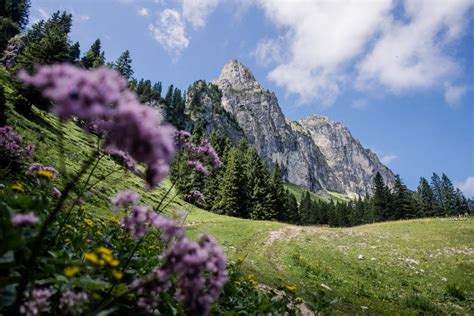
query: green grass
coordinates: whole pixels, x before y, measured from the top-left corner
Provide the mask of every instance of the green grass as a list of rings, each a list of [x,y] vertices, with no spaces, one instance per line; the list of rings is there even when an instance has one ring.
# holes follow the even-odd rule
[[[329,191],[325,191],[320,194],[319,195],[313,192],[309,192],[311,197],[314,201],[318,201],[321,200],[327,202],[331,200],[335,202],[347,202],[350,200],[349,196],[340,193]],[[298,201],[300,200],[303,193],[307,191],[307,189],[303,187],[290,183],[285,183],[285,187],[293,194],[294,194]]]
[[[333,301],[329,314],[360,314],[364,312],[361,306],[368,307],[368,313],[378,315],[409,314],[474,314],[474,218],[459,219],[451,218],[430,219],[381,223],[350,228],[300,227],[269,221],[254,221],[213,214],[199,209],[176,198],[169,206],[167,211],[186,210],[188,214],[186,225],[191,236],[204,232],[214,235],[232,261],[243,260],[241,267],[248,273],[253,273],[260,282],[276,287],[285,284],[295,284],[299,295],[311,302],[314,292],[323,293]],[[51,115],[35,109],[32,117],[27,119],[12,110],[11,98],[15,92],[3,78],[2,80],[10,97],[7,123],[14,126],[27,142],[37,144],[36,160],[61,169],[62,154],[58,142],[62,130],[64,134],[64,160],[68,174],[73,174],[96,146],[96,139],[83,133],[74,123],[62,125]],[[92,189],[83,207],[89,212],[98,216],[108,217],[112,215],[108,199],[116,192],[125,189],[135,190],[141,194],[143,203],[157,205],[171,185],[167,180],[158,190],[146,191],[142,180],[133,174],[125,174],[115,162],[104,157],[93,176],[92,183],[100,180],[111,172],[113,173]],[[13,181],[23,181],[20,173],[11,173],[0,181],[7,184]],[[288,183],[287,188],[299,197],[304,189]],[[328,192],[329,197],[342,200],[346,197]],[[322,199],[318,195],[312,194],[313,199]],[[360,254],[364,260],[357,259]]]

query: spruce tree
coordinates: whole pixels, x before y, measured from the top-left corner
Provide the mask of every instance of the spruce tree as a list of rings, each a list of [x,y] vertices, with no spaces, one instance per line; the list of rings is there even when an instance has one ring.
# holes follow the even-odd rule
[[[381,174],[377,172],[373,180],[373,188],[374,194],[372,198],[372,204],[374,215],[375,220],[385,220],[390,218],[390,197],[391,199],[390,191],[386,185],[385,186],[384,180]]]
[[[68,36],[71,30],[72,24],[72,15],[65,12],[56,11],[47,21],[41,21],[35,24],[27,34],[27,45],[19,56],[15,71],[24,68],[31,71],[34,64],[50,64],[64,62],[74,62],[77,58],[78,46],[71,44]]]
[[[414,201],[410,192],[405,185],[398,174],[395,178],[394,191],[392,197],[392,201],[393,215],[392,213],[390,219],[397,219],[412,218],[417,217],[418,214],[415,208]]]
[[[435,208],[435,204],[434,195],[432,190],[426,178],[421,177],[419,183],[416,194],[417,203],[422,216],[432,216],[436,215]]]
[[[89,49],[86,53],[81,60],[82,65],[86,68],[89,69],[96,68],[105,64],[105,56],[103,51],[101,51],[101,43],[100,39],[96,39]]]
[[[311,197],[309,191],[305,191],[302,195],[299,207],[301,224],[308,225],[312,223],[312,202]]]
[[[132,76],[134,72],[132,68],[132,60],[130,56],[130,52],[126,49],[120,56],[114,64],[113,68],[118,71],[121,75],[128,79],[130,79]]]
[[[286,211],[282,214],[284,215],[284,219],[282,220],[286,221],[290,223],[296,224],[300,223],[300,217],[297,200],[295,196],[290,192],[287,189],[285,196],[286,197],[285,204],[285,209]]]
[[[219,196],[216,204],[214,205],[213,210],[218,213],[240,217],[244,217],[246,211],[241,203],[245,200],[244,182],[242,176],[244,172],[241,161],[242,161],[241,152],[237,149],[231,149],[229,153],[228,159],[222,179],[220,182],[219,192]]]
[[[445,208],[443,199],[442,188],[441,180],[439,176],[435,173],[434,172],[431,178],[431,187],[434,195],[435,209],[436,215],[444,215],[445,213]]]
[[[0,56],[6,48],[9,40],[25,28],[28,22],[28,16],[30,5],[30,0],[2,0],[0,3]]]
[[[445,210],[445,214],[448,215],[455,215],[456,212],[455,207],[456,200],[455,191],[454,187],[451,181],[446,174],[443,173],[442,176],[441,181],[441,185],[442,199]]]

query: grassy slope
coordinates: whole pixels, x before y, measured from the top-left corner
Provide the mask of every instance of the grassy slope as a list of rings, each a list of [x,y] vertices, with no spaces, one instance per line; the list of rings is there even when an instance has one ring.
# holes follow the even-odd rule
[[[473,313],[474,291],[474,220],[433,219],[384,223],[341,229],[321,227],[298,227],[275,222],[251,221],[213,214],[196,208],[177,198],[169,207],[188,210],[187,224],[190,234],[194,235],[204,231],[213,234],[224,247],[228,256],[234,260],[244,257],[243,268],[254,273],[261,282],[276,286],[288,283],[297,285],[299,293],[306,297],[324,284],[332,288],[328,295],[339,299],[334,306],[341,313],[361,312],[360,306],[367,306],[371,312],[378,314],[409,314],[415,311]],[[128,188],[142,193],[144,203],[156,206],[170,185],[167,180],[161,188],[152,192],[142,191],[143,181],[131,174],[124,176],[117,164],[105,157],[93,178],[92,183],[112,171],[118,171],[91,190],[92,196],[84,205],[85,209],[99,216],[111,216],[108,198],[119,190]],[[36,160],[60,168],[58,162],[61,156],[57,141],[61,128],[55,117],[37,110],[30,121],[10,109],[7,122],[12,125],[24,136],[26,141],[37,145]],[[64,127],[65,137],[64,144],[67,170],[72,173],[93,148],[95,140],[85,134],[73,124],[68,124]],[[466,299],[461,301],[453,297],[454,290],[447,291],[448,285],[458,287]],[[0,182],[21,181],[21,174],[10,175]],[[294,192],[301,195],[301,188],[289,185]],[[366,260],[356,260],[361,253]]]

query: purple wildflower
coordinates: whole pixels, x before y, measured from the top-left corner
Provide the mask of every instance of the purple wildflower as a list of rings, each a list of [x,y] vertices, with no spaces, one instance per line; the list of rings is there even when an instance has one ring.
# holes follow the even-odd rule
[[[61,309],[72,310],[79,314],[82,310],[82,305],[88,301],[88,296],[86,292],[80,292],[76,293],[70,290],[67,290],[62,293],[62,295],[60,299],[60,307]]]
[[[205,176],[207,176],[209,175],[209,171],[208,170],[200,161],[195,160],[192,160],[188,161],[188,166],[193,169],[197,172]]]
[[[7,125],[0,128],[0,159],[4,159],[12,161],[21,160],[27,160],[32,158],[35,148],[33,145],[29,145],[25,146],[22,145],[22,137],[14,131],[13,127]]]
[[[188,195],[188,197],[196,201],[204,201],[205,199],[203,194],[198,190],[192,190]]]
[[[115,159],[122,165],[126,168],[134,173],[138,173],[138,170],[135,165],[136,165],[136,161],[127,153],[121,150],[117,149],[112,146],[108,146],[110,147],[106,148],[106,152],[112,156]]]
[[[62,195],[61,191],[58,188],[54,187],[52,189],[52,193],[55,198],[60,198]]]
[[[216,301],[228,278],[226,267],[226,259],[221,248],[218,247],[214,239],[208,236],[202,236],[197,243],[184,237],[184,231],[172,220],[154,213],[153,222],[163,233],[165,240],[170,241],[169,246],[161,256],[163,265],[154,269],[152,272],[133,282],[131,286],[136,290],[138,297],[138,307],[149,310],[158,306],[160,294],[169,288],[171,275],[176,275],[177,283],[176,298],[185,305],[189,315],[208,315],[210,305]]]
[[[132,214],[129,216],[124,218],[121,223],[125,230],[133,236],[137,240],[141,239],[149,230],[149,208],[145,206],[133,206],[132,209]]]
[[[25,214],[16,214],[12,217],[11,221],[12,225],[17,226],[28,226],[37,224],[40,222],[39,218],[32,212],[29,213]]]
[[[34,289],[31,293],[28,301],[27,301],[20,306],[20,313],[29,316],[34,316],[39,315],[44,312],[48,312],[50,309],[50,304],[49,300],[52,295],[53,294],[49,288],[42,289]]]
[[[191,138],[191,134],[188,132],[184,130],[180,130],[175,132],[175,137],[178,142],[185,142]]]
[[[220,168],[222,165],[222,163],[217,153],[207,139],[206,139],[202,142],[201,149],[202,147],[202,152],[209,158],[214,168]]]
[[[154,212],[150,211],[149,218],[151,224],[157,228],[162,232],[162,236],[164,240],[169,241],[173,239],[180,239],[184,237],[184,229],[173,220],[167,217],[158,214]]]
[[[132,288],[135,289],[138,296],[137,304],[139,308],[148,311],[154,308],[158,305],[159,301],[160,294],[168,290],[170,286],[170,275],[164,271],[158,268],[155,268],[148,274],[141,278],[134,281],[131,285]]]
[[[136,102],[132,102],[118,107],[113,116],[111,123],[107,129],[108,133],[106,141],[107,146],[113,146],[128,153],[137,161],[147,164],[146,179],[150,187],[154,187],[168,174],[169,164],[174,157],[175,147],[173,140],[174,128],[170,126],[160,126],[159,113],[151,108],[140,104]]]
[[[110,110],[118,104],[127,88],[127,81],[115,71],[105,67],[97,69],[93,71],[88,71],[72,65],[66,64],[59,64],[39,67],[37,72],[33,75],[29,75],[25,71],[21,71],[18,76],[25,84],[32,86],[40,90],[43,96],[53,101],[55,105],[53,110],[62,120],[66,120],[74,116],[87,121],[94,121],[99,118],[108,116]]]
[[[48,171],[52,173],[53,178],[57,177],[59,173],[55,168],[48,166],[46,166],[46,167],[39,163],[35,162],[31,164],[29,168],[26,172],[25,174],[28,175],[35,175],[40,171]]]
[[[36,87],[46,97],[52,100],[55,104],[53,111],[57,113],[61,119],[65,120],[74,116],[84,120],[87,125],[93,125],[94,129],[105,135],[106,149],[123,151],[136,161],[147,164],[146,179],[151,188],[155,187],[168,174],[169,165],[175,154],[174,134],[175,130],[170,126],[161,125],[162,117],[158,111],[140,103],[134,95],[127,88],[127,81],[115,71],[105,68],[89,71],[71,65],[63,64],[40,67],[36,74],[31,76],[24,72],[20,73],[19,78],[26,84]]]
[[[112,203],[114,207],[113,209],[116,211],[122,208],[127,207],[133,205],[135,205],[139,198],[139,194],[135,192],[130,190],[125,190],[127,191],[122,191],[116,194],[111,200]]]

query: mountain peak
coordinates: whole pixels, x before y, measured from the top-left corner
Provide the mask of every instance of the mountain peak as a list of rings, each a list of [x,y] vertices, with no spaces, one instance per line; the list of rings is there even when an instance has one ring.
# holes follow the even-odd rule
[[[262,89],[260,85],[256,80],[250,69],[246,66],[236,60],[231,60],[223,66],[220,75],[218,79],[214,80],[214,84],[215,83],[221,87],[230,88],[237,90],[249,90]]]

